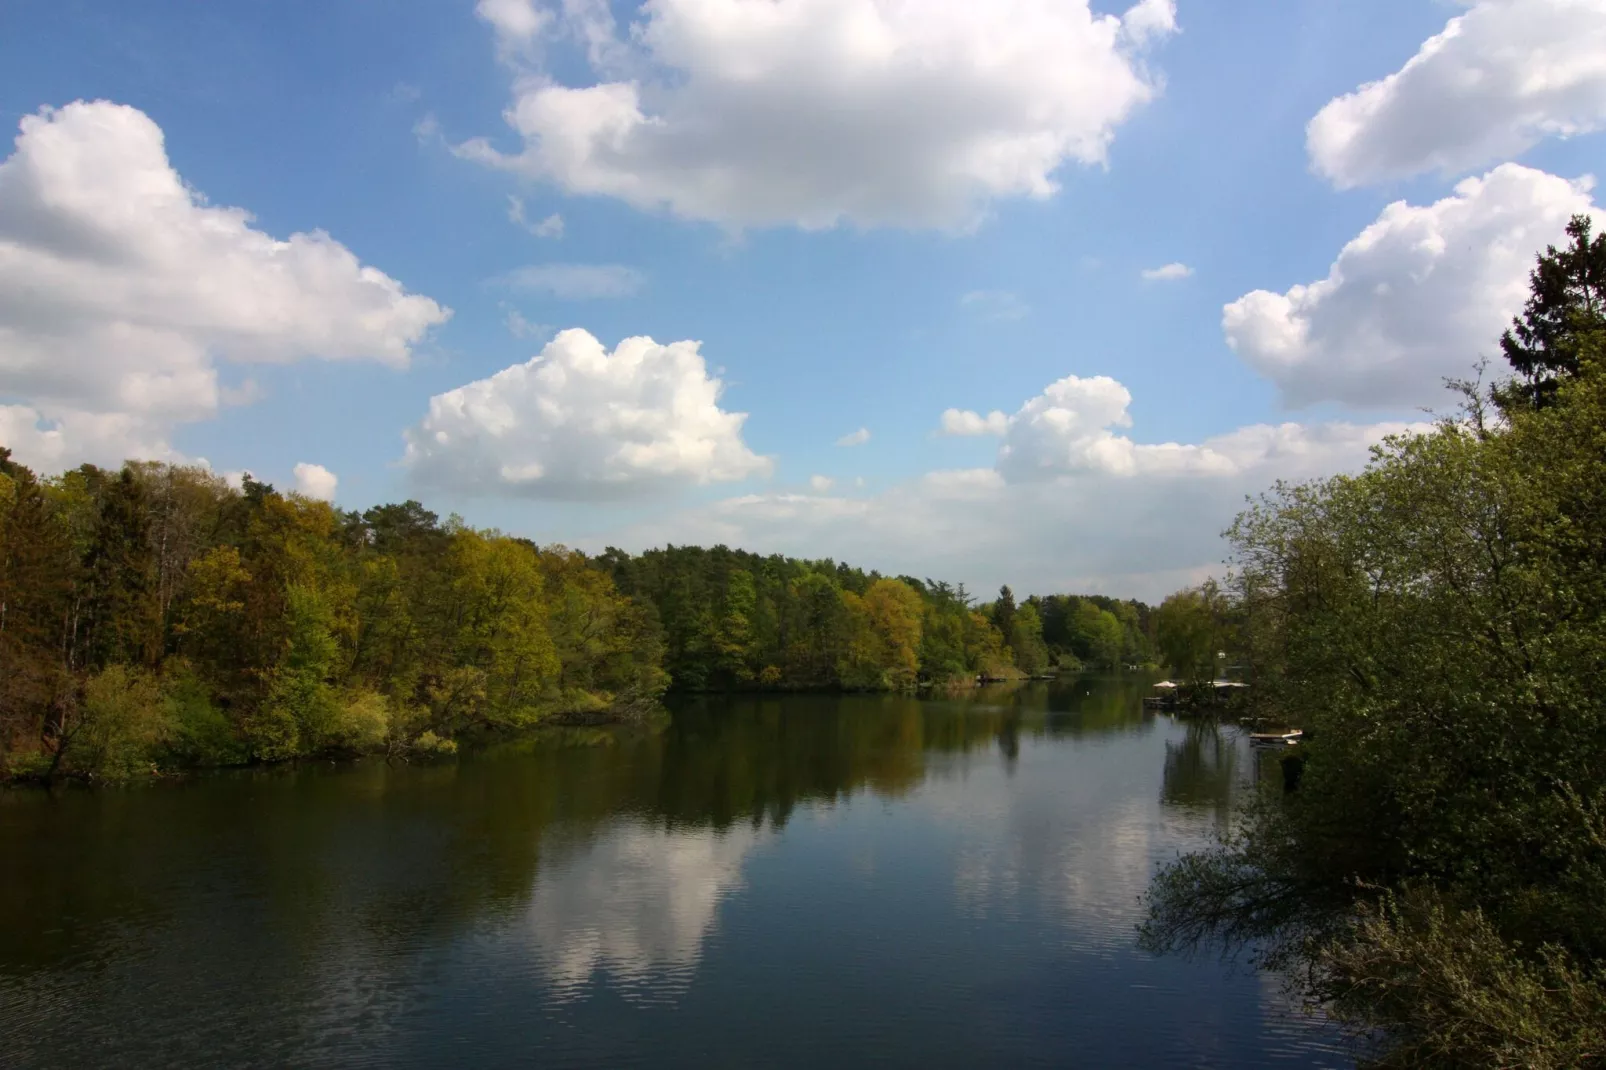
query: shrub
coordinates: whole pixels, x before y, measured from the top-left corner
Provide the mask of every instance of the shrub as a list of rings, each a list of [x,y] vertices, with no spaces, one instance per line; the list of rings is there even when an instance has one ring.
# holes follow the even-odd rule
[[[146,671],[114,664],[87,680],[84,689],[80,728],[74,734],[64,763],[73,771],[108,780],[124,779],[152,771],[159,747],[170,734],[168,711],[154,677]]]
[[[441,756],[455,754],[458,746],[454,740],[439,737],[432,731],[426,730],[413,741],[410,746],[411,751],[420,756]]]
[[[1606,980],[1553,944],[1529,954],[1501,936],[1481,910],[1458,910],[1427,891],[1415,890],[1363,908],[1351,937],[1329,943],[1320,960],[1335,1015],[1367,1029],[1385,1028],[1391,1043],[1376,1065],[1387,1067],[1524,1067],[1533,1070],[1551,1070],[1602,1065],[1606,1057]]]
[[[371,751],[381,748],[390,736],[391,714],[388,699],[375,691],[359,690],[352,693],[334,707],[334,715],[325,728],[323,736],[319,742],[322,747],[353,751]]]
[[[176,764],[194,766],[216,766],[242,763],[249,756],[247,748],[239,737],[226,714],[215,704],[206,685],[185,668],[167,678],[164,686],[167,715],[171,731],[166,742],[167,757]]]

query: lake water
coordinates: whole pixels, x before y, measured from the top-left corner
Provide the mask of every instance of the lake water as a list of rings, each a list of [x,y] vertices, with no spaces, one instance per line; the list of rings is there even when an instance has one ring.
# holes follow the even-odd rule
[[[1153,958],[1133,947],[1141,894],[1156,863],[1205,840],[1256,775],[1244,741],[1141,710],[1141,682],[1085,679],[947,699],[793,696],[690,701],[658,730],[572,730],[433,765],[318,765],[220,775],[130,790],[0,793],[0,1067],[477,1066],[855,1067],[860,1066],[1314,1067],[1347,1065],[1328,1036],[1288,1008],[1277,983],[1244,967]]]

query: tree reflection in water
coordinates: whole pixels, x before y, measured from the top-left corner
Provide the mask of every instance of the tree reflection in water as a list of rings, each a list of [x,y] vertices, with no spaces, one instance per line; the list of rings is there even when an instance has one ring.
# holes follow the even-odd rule
[[[1218,826],[1225,827],[1248,786],[1248,763],[1242,758],[1243,743],[1233,732],[1212,721],[1190,721],[1182,740],[1167,740],[1161,801],[1176,807],[1210,816]]]

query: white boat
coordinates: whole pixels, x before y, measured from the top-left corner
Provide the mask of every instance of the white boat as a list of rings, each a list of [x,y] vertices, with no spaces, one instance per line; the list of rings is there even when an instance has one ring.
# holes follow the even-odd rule
[[[1295,729],[1286,732],[1276,733],[1250,733],[1249,739],[1252,746],[1263,747],[1270,747],[1291,746],[1299,743],[1303,740],[1304,734],[1302,730]]]

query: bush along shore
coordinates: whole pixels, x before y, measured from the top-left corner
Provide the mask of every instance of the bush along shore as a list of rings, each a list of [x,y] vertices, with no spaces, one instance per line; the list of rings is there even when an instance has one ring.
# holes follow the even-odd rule
[[[1488,389],[1464,383],[1465,409],[1427,432],[1382,444],[1364,473],[1274,490],[1240,517],[1230,533],[1236,566],[1230,594],[1234,639],[1253,672],[1252,707],[1264,719],[1307,728],[1294,773],[1256,799],[1216,848],[1180,857],[1154,881],[1143,938],[1153,949],[1246,948],[1357,1033],[1367,1063],[1384,1067],[1606,1067],[1606,670],[1606,243],[1581,216],[1569,227],[1570,246],[1546,251],[1533,274],[1531,299],[1501,343],[1515,376]]]

